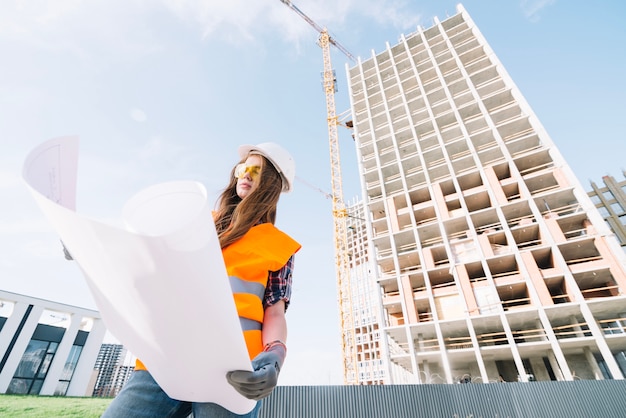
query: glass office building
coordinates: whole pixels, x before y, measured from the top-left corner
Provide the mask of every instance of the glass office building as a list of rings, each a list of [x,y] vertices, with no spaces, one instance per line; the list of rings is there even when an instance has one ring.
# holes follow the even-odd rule
[[[91,396],[90,383],[92,379],[94,363],[104,336],[105,329],[98,312],[8,292],[0,291],[0,393],[17,394],[69,396]]]

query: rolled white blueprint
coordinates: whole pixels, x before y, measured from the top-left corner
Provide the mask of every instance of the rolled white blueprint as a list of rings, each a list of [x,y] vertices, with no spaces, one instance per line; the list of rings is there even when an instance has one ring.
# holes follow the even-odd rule
[[[188,401],[217,403],[238,414],[248,413],[256,403],[238,394],[227,382],[225,376],[229,370],[252,370],[243,337],[204,186],[194,181],[169,182],[155,185],[140,192],[128,201],[123,210],[125,230],[75,213],[78,146],[78,137],[63,137],[47,141],[30,152],[23,166],[23,176],[37,203],[82,271],[106,326],[113,335],[144,363],[157,382],[171,398]]]

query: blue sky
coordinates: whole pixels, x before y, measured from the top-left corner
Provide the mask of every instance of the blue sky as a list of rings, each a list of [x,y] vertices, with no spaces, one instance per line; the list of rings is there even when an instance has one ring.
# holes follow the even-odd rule
[[[330,190],[330,175],[325,102],[321,83],[322,57],[315,30],[277,0],[231,1],[169,0],[155,1],[11,0],[0,2],[0,162],[0,289],[95,309],[78,267],[64,260],[59,242],[20,180],[21,166],[28,151],[49,138],[70,134],[81,136],[77,210],[86,216],[117,223],[124,202],[144,187],[163,181],[192,179],[204,182],[213,201],[225,184],[239,144],[277,141],[290,150],[296,159],[298,176],[322,190]],[[606,173],[620,178],[626,152],[626,79],[626,3],[621,1],[543,0],[467,0],[463,4],[586,189],[590,178],[599,183]],[[321,193],[298,182],[295,191],[281,198],[277,224],[304,245],[296,260],[292,304],[289,311],[289,353],[280,384],[340,384],[342,380],[332,237],[331,202]],[[417,26],[431,27],[434,15],[441,20],[456,13],[456,0],[299,0],[294,4],[323,26],[354,55],[365,59],[398,41],[400,34],[413,32]],[[361,193],[355,154],[349,132],[339,130],[345,198],[350,200]],[[339,83],[336,97],[338,113],[349,108],[344,57],[335,50],[332,57]]]

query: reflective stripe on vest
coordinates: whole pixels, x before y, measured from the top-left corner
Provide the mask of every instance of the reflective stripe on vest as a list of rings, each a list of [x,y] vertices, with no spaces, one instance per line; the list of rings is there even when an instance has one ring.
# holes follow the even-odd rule
[[[262,323],[260,322],[245,318],[241,317],[239,317],[239,318],[243,332],[252,330],[261,331],[262,329]]]
[[[261,330],[264,316],[263,301],[269,272],[278,270],[284,266],[292,255],[300,249],[300,245],[290,237],[269,223],[255,225],[242,237],[237,241],[222,250],[223,256],[239,317],[242,322],[242,326],[249,355],[251,359],[263,350]],[[260,329],[257,324],[255,329],[247,328],[255,323],[262,324]]]
[[[258,297],[262,302],[265,294],[265,286],[258,283],[246,281],[234,276],[229,276],[230,285],[233,293],[246,293],[254,295]]]
[[[233,294],[237,295],[246,294],[251,295],[259,299],[263,304],[263,299],[265,295],[265,286],[255,282],[249,282],[234,276],[229,276],[230,284]],[[243,331],[257,330],[258,331],[262,330],[262,322],[256,320],[243,317],[239,317],[241,325]],[[235,296],[236,300],[237,296]]]

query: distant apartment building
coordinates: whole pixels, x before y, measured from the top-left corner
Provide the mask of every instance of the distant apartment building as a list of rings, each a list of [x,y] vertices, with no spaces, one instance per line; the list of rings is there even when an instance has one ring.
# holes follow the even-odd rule
[[[604,219],[615,234],[622,248],[626,251],[626,170],[622,173],[624,180],[618,181],[612,176],[604,176],[602,180],[605,186],[601,187],[597,186],[595,182],[591,182],[592,191],[588,193],[592,200],[596,205]]]
[[[95,382],[92,396],[97,397],[115,397],[129,379],[131,374],[134,370],[134,361],[130,361],[132,356],[124,346],[120,344],[102,344],[95,363],[94,369],[97,373],[97,377]]]
[[[98,312],[77,307],[4,291],[0,291],[0,393],[15,394],[70,396],[91,396],[90,384],[95,360],[106,330]]]
[[[348,232],[353,248],[353,274],[375,281],[377,288],[352,284],[355,335],[360,345],[357,353],[359,383],[439,383],[597,379],[623,379],[626,372],[626,277],[624,252],[617,250],[609,228],[530,107],[464,8],[459,4],[456,15],[400,38],[399,42],[347,69],[355,138],[363,195],[362,210],[356,217],[365,220]],[[357,271],[369,263],[371,272]]]

